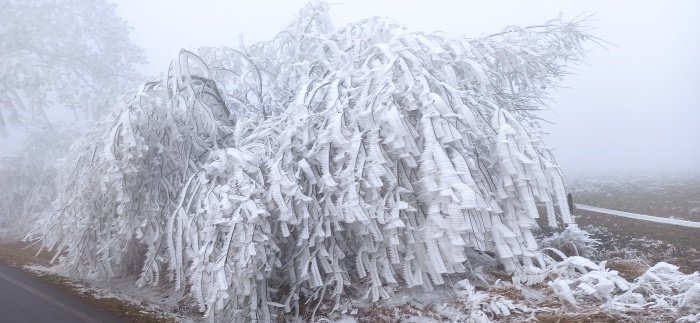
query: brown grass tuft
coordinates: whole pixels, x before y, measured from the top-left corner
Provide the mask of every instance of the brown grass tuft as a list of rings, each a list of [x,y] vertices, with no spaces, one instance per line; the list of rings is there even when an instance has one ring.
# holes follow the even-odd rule
[[[491,287],[487,292],[498,295],[510,300],[523,300],[525,299],[523,295],[522,290],[517,287],[513,285],[506,285],[508,286],[503,286]]]
[[[619,275],[629,281],[631,281],[639,277],[645,273],[649,267],[645,263],[638,259],[621,259],[618,258],[607,261],[607,267],[613,270],[618,271]]]
[[[625,318],[601,312],[593,312],[591,313],[544,313],[537,315],[538,322],[545,323],[606,323],[629,322],[635,322],[635,320]]]
[[[408,317],[417,317],[425,319],[428,318],[438,321],[448,321],[448,318],[436,312],[431,304],[425,307],[421,308],[411,304],[403,304],[395,307],[379,306],[374,306],[363,309],[360,310],[357,318],[359,323],[397,323]]]

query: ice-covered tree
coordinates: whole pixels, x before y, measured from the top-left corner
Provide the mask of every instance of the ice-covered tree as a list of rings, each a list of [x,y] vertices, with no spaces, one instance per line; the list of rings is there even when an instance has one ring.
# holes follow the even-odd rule
[[[133,67],[144,60],[141,51],[127,39],[129,31],[124,21],[116,15],[114,5],[107,1],[77,0],[0,0],[0,135],[7,136],[10,129],[9,140],[21,142],[21,147],[16,153],[4,148],[0,149],[0,210],[0,234],[23,235],[17,227],[26,223],[55,199],[55,163],[68,149],[73,140],[84,131],[84,127],[103,115],[117,103],[117,97],[136,84],[137,75]]]
[[[510,27],[495,35],[471,39],[412,31],[384,19],[370,19],[333,29],[324,3],[305,6],[298,20],[270,41],[239,49],[202,47],[197,53],[182,50],[162,78],[144,83],[130,100],[81,140],[62,168],[58,200],[34,232],[59,257],[58,271],[79,276],[101,278],[133,275],[140,285],[170,282],[173,289],[184,289],[206,314],[231,319],[268,321],[282,311],[298,311],[301,300],[339,299],[345,295],[366,295],[372,300],[388,298],[398,286],[431,288],[444,283],[445,275],[469,272],[490,254],[520,281],[541,273],[545,265],[532,232],[542,204],[549,226],[572,223],[562,183],[562,175],[543,139],[538,114],[548,93],[566,73],[566,65],[583,57],[581,42],[589,37],[576,22],[555,21],[529,28]]]

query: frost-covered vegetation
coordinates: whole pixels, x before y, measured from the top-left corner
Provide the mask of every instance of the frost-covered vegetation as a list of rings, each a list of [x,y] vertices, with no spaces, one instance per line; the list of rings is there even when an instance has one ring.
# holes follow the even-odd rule
[[[59,167],[57,197],[30,235],[56,254],[58,273],[89,279],[127,278],[140,286],[159,286],[195,304],[204,315],[222,321],[271,321],[283,313],[295,318],[312,308],[310,318],[340,312],[351,297],[376,302],[413,287],[428,290],[452,287],[451,277],[476,277],[488,285],[494,281],[483,272],[484,266],[499,267],[516,288],[532,285],[548,286],[564,305],[578,306],[586,301],[604,305],[600,309],[618,314],[651,308],[688,314],[696,306],[697,274],[685,276],[670,265],[658,265],[632,284],[601,264],[584,258],[596,243],[575,225],[568,207],[561,173],[543,139],[538,113],[549,92],[566,73],[566,65],[583,57],[582,43],[590,38],[578,22],[553,21],[529,28],[509,27],[499,34],[473,39],[411,31],[389,20],[370,19],[336,29],[331,24],[325,3],[305,6],[298,19],[272,40],[244,48],[203,48],[195,52],[183,50],[162,76],[145,83],[75,145],[71,154]],[[535,315],[539,310],[491,291],[476,290],[472,281],[461,279],[453,286],[459,313],[452,320],[482,322],[510,315]],[[533,234],[541,214],[548,226],[568,229],[544,242],[541,250]],[[661,284],[650,281],[663,273]],[[567,248],[576,254],[562,254]]]

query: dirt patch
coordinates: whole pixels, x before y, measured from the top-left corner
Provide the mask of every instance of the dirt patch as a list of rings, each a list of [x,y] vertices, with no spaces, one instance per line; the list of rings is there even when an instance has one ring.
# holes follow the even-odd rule
[[[129,303],[119,299],[111,297],[98,297],[91,293],[77,290],[74,283],[68,279],[57,275],[49,274],[40,274],[30,273],[39,279],[51,285],[65,293],[113,313],[122,318],[132,322],[155,323],[174,323],[175,319],[168,317],[164,314],[136,304]],[[47,266],[54,255],[45,251],[39,253],[39,249],[37,245],[25,242],[11,241],[0,242],[0,262],[15,267],[22,268],[26,265],[34,265]]]
[[[53,256],[50,252],[46,251],[39,252],[39,245],[30,243],[18,241],[0,241],[0,262],[5,264],[14,266],[37,265],[48,266],[50,261]]]

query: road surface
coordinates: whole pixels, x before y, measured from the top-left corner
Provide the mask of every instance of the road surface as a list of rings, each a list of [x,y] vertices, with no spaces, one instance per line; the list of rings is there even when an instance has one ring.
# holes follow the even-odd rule
[[[660,217],[638,214],[627,212],[615,210],[608,209],[592,206],[580,204],[576,204],[576,208],[582,210],[612,215],[617,216],[624,217],[637,220],[641,220],[658,223],[674,225],[693,228],[700,228],[700,222],[689,221],[674,219],[666,217]]]
[[[127,322],[106,311],[84,302],[77,298],[67,295],[54,287],[16,268],[0,263],[0,322],[25,323],[42,323],[46,322],[61,323],[102,322],[106,323]]]

